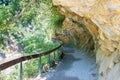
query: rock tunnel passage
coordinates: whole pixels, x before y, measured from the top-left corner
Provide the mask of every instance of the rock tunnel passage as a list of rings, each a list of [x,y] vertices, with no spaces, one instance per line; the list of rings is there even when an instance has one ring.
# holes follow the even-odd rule
[[[95,61],[95,56],[94,56],[90,54],[86,54],[81,52],[75,48],[64,48],[64,50],[63,50],[65,54],[64,58],[63,59],[59,65],[54,69],[47,73],[44,77],[40,78],[36,78],[35,80],[97,80],[97,74],[98,72]]]

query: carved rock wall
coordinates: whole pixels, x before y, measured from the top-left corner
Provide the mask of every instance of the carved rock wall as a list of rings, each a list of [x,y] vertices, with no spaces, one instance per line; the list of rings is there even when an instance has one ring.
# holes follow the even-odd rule
[[[99,66],[99,79],[97,80],[120,80],[120,41],[120,0],[68,0],[70,1],[64,0],[53,0],[54,5],[58,6],[58,12],[59,10],[61,14],[65,15],[66,18],[63,24],[63,30],[66,30],[70,32],[73,32],[74,36],[76,35],[75,39],[73,39],[73,42],[76,42],[76,44],[80,44],[81,46],[79,47],[86,46],[85,48],[91,50],[89,49],[94,49],[94,50],[96,54],[96,62]],[[85,44],[84,40],[85,41],[87,42],[88,39],[88,43]],[[67,41],[65,42],[69,42],[71,41]],[[92,37],[92,40],[91,38],[89,37]],[[93,46],[94,44],[94,48]],[[74,34],[75,33],[77,34]],[[89,39],[90,38],[90,41]]]

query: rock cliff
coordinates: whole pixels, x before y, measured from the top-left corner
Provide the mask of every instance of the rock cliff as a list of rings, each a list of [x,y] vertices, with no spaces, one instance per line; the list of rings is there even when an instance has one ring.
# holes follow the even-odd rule
[[[78,45],[82,50],[83,48],[89,52],[89,51],[94,50],[94,51],[96,54],[96,63],[98,64],[99,68],[99,79],[97,80],[120,80],[120,39],[120,0],[68,0],[53,0],[54,6],[55,4],[58,8],[58,11],[65,16],[65,19],[63,23],[63,28],[62,26],[63,31],[62,34],[59,34],[58,37],[60,39],[65,43],[73,43],[74,45]],[[63,38],[65,39],[62,39]]]

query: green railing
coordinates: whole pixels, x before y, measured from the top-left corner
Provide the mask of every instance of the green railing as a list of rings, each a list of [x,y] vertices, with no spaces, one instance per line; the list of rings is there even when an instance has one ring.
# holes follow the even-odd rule
[[[60,58],[61,54],[62,56],[62,52],[61,48],[62,44],[57,47],[48,51],[37,54],[35,54],[27,56],[23,56],[16,59],[11,60],[6,62],[0,63],[0,71],[1,71],[14,65],[18,63],[19,63],[18,70],[18,80],[22,80],[22,75],[23,71],[22,62],[28,60],[36,58],[40,58],[38,60],[38,74],[41,75],[42,73],[42,56],[48,55],[46,56],[48,56],[47,61],[48,66],[50,67],[51,65],[51,53],[53,53],[53,57],[55,61],[59,62]],[[56,54],[56,50],[57,51],[59,50],[59,54],[58,52]]]

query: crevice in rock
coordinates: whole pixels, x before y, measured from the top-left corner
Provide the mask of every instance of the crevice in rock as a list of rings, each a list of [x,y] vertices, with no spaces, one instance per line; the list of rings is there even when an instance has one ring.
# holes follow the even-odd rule
[[[91,53],[89,52],[94,52],[94,51],[96,47],[96,39],[97,39],[95,35],[99,34],[98,33],[94,34],[96,33],[91,33],[92,31],[90,33],[90,28],[88,31],[88,27],[90,26],[97,27],[93,24],[91,25],[87,25],[89,24],[85,22],[87,21],[90,22],[90,20],[86,19],[83,17],[78,16],[77,14],[69,12],[70,11],[61,12],[59,8],[60,8],[62,7],[58,7],[58,9],[64,16],[65,14],[65,19],[63,23],[62,30],[62,32],[61,33],[57,33],[56,38],[57,36],[57,39],[61,40],[63,43],[69,45],[67,44],[72,45],[73,45],[79,48],[81,51],[87,52]]]

